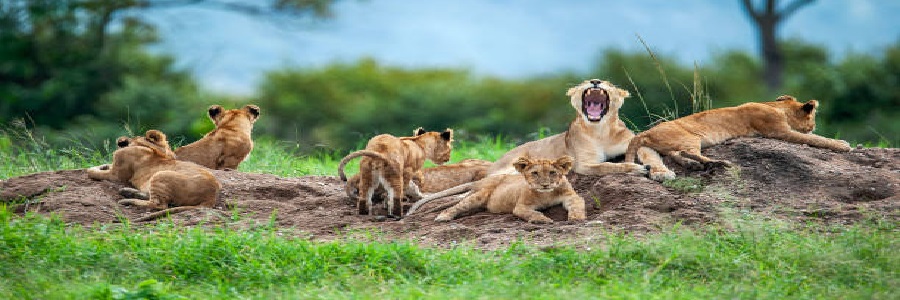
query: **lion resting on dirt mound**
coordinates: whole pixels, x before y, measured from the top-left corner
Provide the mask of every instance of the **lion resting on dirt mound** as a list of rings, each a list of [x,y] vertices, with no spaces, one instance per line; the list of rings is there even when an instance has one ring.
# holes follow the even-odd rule
[[[574,158],[573,172],[586,175],[596,175],[622,173],[641,175],[647,174],[647,167],[630,162],[618,163],[607,162],[609,159],[624,154],[634,133],[628,129],[618,115],[619,110],[624,103],[624,99],[630,96],[630,92],[618,88],[609,82],[596,79],[591,79],[567,90],[566,95],[570,97],[570,103],[578,115],[570,124],[566,132],[523,144],[511,150],[491,165],[487,172],[488,176],[499,174],[514,174],[513,162],[520,157],[526,155],[533,157],[553,157],[570,156]],[[473,183],[468,183],[430,195],[415,203],[407,214],[413,213],[418,207],[435,199],[463,193],[469,190]],[[662,165],[662,158],[655,152],[642,150],[638,154],[645,164],[657,163]]]
[[[341,180],[347,182],[346,176],[343,172],[344,167],[351,159],[362,156],[360,164],[357,199],[357,206],[359,214],[371,214],[371,208],[376,188],[380,186],[386,189],[388,214],[395,216],[402,216],[402,208],[401,203],[403,196],[408,194],[421,199],[421,193],[415,185],[410,185],[411,180],[415,177],[422,177],[420,172],[426,158],[439,165],[449,161],[452,147],[452,130],[448,129],[443,132],[427,132],[422,128],[417,128],[412,137],[400,137],[384,134],[374,137],[368,142],[365,150],[360,150],[349,154],[342,159],[338,168]],[[409,191],[404,191],[404,187],[409,187]]]
[[[260,115],[260,109],[255,105],[247,105],[240,109],[224,110],[223,106],[213,105],[208,110],[209,117],[215,125],[215,129],[196,142],[178,148],[174,151],[179,160],[189,161],[211,169],[224,170],[235,170],[241,162],[247,158],[253,147],[251,136],[253,125]]]
[[[545,159],[531,159],[523,155],[513,165],[520,174],[502,174],[488,177],[477,182],[472,189],[472,193],[455,205],[443,211],[435,220],[440,221],[448,221],[465,212],[482,207],[493,213],[511,213],[531,223],[551,223],[554,221],[537,210],[560,204],[568,211],[568,220],[585,220],[585,201],[577,194],[567,179],[566,174],[572,169],[573,159],[566,155],[555,160]]]
[[[711,159],[701,154],[701,148],[717,144],[729,139],[739,137],[760,136],[844,152],[852,150],[847,142],[823,137],[811,133],[815,128],[815,116],[819,101],[811,100],[805,103],[798,102],[793,96],[784,95],[777,98],[775,102],[747,103],[738,106],[709,110],[659,124],[633,138],[626,153],[625,162],[634,162],[637,151],[652,151],[671,156],[677,163],[689,169],[696,170],[717,166],[731,166],[731,162]],[[650,165],[651,178],[658,181],[674,178],[675,174],[660,162],[652,161],[648,162],[641,159],[643,163]]]
[[[165,215],[202,207],[214,207],[221,184],[207,169],[193,163],[176,160],[163,133],[156,130],[148,130],[144,136],[131,138],[121,137],[116,142],[120,148],[114,152],[112,164],[93,167],[86,170],[89,178],[97,180],[108,180],[129,183],[137,189],[123,188],[120,192],[124,196],[133,199],[123,199],[118,202],[123,205],[134,205],[156,209],[165,209],[134,221],[151,220]],[[173,208],[168,206],[178,206]]]

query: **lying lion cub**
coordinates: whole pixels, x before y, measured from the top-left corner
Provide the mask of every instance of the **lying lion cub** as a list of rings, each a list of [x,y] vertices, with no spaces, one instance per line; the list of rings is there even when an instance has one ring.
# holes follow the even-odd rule
[[[357,204],[359,214],[371,214],[372,199],[377,187],[382,186],[387,192],[387,206],[389,215],[402,216],[401,200],[406,193],[421,198],[421,194],[415,185],[410,185],[412,178],[421,176],[420,172],[426,158],[439,165],[449,161],[452,147],[452,130],[448,129],[443,132],[426,132],[421,127],[414,131],[414,137],[397,137],[386,134],[379,135],[371,139],[368,143],[365,150],[356,151],[343,158],[339,166],[339,171],[342,181],[348,181],[343,172],[343,167],[351,159],[362,156],[360,163]],[[410,191],[404,192],[404,187],[409,187]]]
[[[241,162],[247,158],[253,147],[251,136],[253,125],[260,115],[260,109],[255,105],[247,105],[240,109],[233,109],[225,111],[223,107],[218,105],[213,105],[208,110],[209,117],[215,125],[215,129],[196,142],[180,147],[174,151],[178,159],[192,162],[211,169],[224,169],[235,170]]]
[[[784,95],[777,98],[775,102],[748,103],[735,107],[722,108],[705,111],[671,121],[661,123],[640,134],[632,139],[626,152],[625,162],[633,162],[639,149],[657,151],[662,154],[671,156],[677,163],[689,169],[700,169],[714,165],[731,165],[729,161],[714,160],[702,155],[701,148],[717,144],[732,138],[751,136],[760,136],[839,151],[850,151],[852,147],[845,141],[826,138],[811,133],[815,127],[815,117],[818,101],[813,99],[805,103],[798,102],[793,96]],[[650,162],[650,177],[659,181],[675,178],[675,174],[661,163]]]
[[[576,193],[565,175],[572,169],[574,161],[571,157],[567,156],[560,157],[555,161],[547,159],[532,159],[522,156],[513,165],[520,174],[505,174],[490,176],[477,182],[473,188],[472,193],[455,205],[442,212],[435,220],[440,221],[448,221],[465,212],[478,208],[485,207],[491,213],[511,213],[531,223],[551,223],[554,221],[537,210],[560,204],[568,211],[568,220],[585,220],[585,204],[583,199]]]
[[[462,184],[479,180],[486,176],[486,171],[493,162],[477,159],[466,159],[454,164],[448,164],[421,169],[421,177],[415,174],[404,191],[419,191],[423,193],[432,193],[440,191]],[[345,188],[345,193],[352,199],[356,199],[358,195],[359,174],[355,174],[346,181]],[[386,191],[379,186],[376,190],[374,198],[382,200],[386,198]],[[410,192],[405,192],[406,196],[411,200],[418,200],[417,195]],[[344,171],[344,165],[341,164],[338,171],[341,178],[346,178]]]
[[[90,179],[127,182],[138,189],[124,188],[119,192],[127,197],[148,199],[150,200],[124,199],[117,203],[124,205],[134,205],[157,209],[165,209],[134,221],[145,221],[154,219],[165,215],[202,207],[214,207],[220,186],[217,179],[206,169],[193,163],[176,160],[163,133],[156,130],[148,130],[144,137],[120,137],[116,142],[120,148],[114,152],[112,164],[93,167],[86,170]],[[167,210],[168,206],[178,206]]]

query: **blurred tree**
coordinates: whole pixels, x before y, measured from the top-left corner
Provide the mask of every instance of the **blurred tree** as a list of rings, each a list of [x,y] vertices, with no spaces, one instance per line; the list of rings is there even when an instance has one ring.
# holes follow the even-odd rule
[[[763,8],[759,9],[755,8],[751,0],[741,0],[745,11],[754,23],[757,28],[761,55],[765,65],[762,75],[765,82],[770,93],[779,91],[782,84],[782,78],[784,66],[784,56],[779,47],[778,34],[777,30],[782,21],[783,21],[802,7],[815,1],[813,0],[794,0],[779,10],[778,5],[778,0],[764,0]]]

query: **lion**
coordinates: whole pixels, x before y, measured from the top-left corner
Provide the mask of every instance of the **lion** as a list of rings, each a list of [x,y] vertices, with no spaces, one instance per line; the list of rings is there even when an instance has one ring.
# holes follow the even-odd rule
[[[341,181],[348,182],[342,168],[352,159],[361,156],[357,197],[357,206],[359,214],[372,214],[371,208],[376,187],[382,187],[386,190],[388,214],[394,216],[402,216],[401,199],[407,194],[422,198],[421,193],[415,185],[410,185],[413,178],[417,177],[421,178],[421,170],[426,159],[440,165],[449,161],[452,148],[452,129],[447,129],[442,132],[426,132],[422,127],[415,129],[413,137],[400,137],[384,134],[373,137],[367,144],[366,149],[351,153],[342,159],[338,169]],[[410,187],[405,192],[404,187]]]
[[[633,138],[626,152],[625,162],[634,162],[637,151],[654,151],[672,157],[675,162],[691,170],[696,170],[718,166],[733,166],[730,161],[709,159],[701,154],[701,148],[717,144],[729,139],[739,137],[760,136],[844,152],[852,150],[848,142],[815,135],[811,133],[815,128],[815,114],[819,104],[818,100],[810,100],[804,103],[799,102],[792,96],[784,95],[771,102],[747,103],[734,107],[719,108],[697,113],[671,121],[661,123],[653,127]],[[675,174],[659,161],[646,162],[650,167],[651,178],[660,181],[674,178]]]
[[[133,138],[121,137],[116,141],[119,148],[113,154],[113,163],[86,169],[89,178],[96,180],[106,180],[130,183],[135,188],[122,188],[119,193],[127,198],[117,202],[123,205],[133,205],[162,210],[134,221],[143,221],[152,220],[168,214],[172,214],[198,208],[210,208],[214,206],[221,186],[218,180],[205,168],[194,163],[176,160],[163,133],[157,130],[148,130],[143,137],[139,136]]]
[[[455,205],[445,210],[436,217],[435,221],[449,221],[461,214],[477,208],[485,208],[492,213],[510,213],[531,223],[551,223],[554,221],[537,210],[560,204],[568,211],[568,220],[585,220],[585,202],[575,191],[565,176],[572,168],[574,162],[570,156],[563,156],[555,160],[547,159],[532,159],[527,156],[521,156],[513,165],[519,174],[502,174],[488,177],[477,182],[474,186],[471,193]]]
[[[203,138],[190,144],[177,148],[175,154],[179,160],[189,161],[211,169],[224,170],[236,170],[239,164],[248,157],[253,147],[251,136],[253,125],[259,117],[260,111],[259,107],[255,105],[247,105],[240,109],[225,110],[221,105],[211,105],[208,110],[209,117],[215,125],[215,129],[206,134]]]
[[[626,98],[631,96],[628,91],[618,88],[609,82],[591,78],[569,89],[565,92],[577,114],[565,132],[523,144],[509,151],[491,165],[487,172],[488,176],[514,173],[513,162],[519,157],[526,155],[534,157],[560,157],[566,155],[574,158],[573,172],[586,175],[623,174],[646,175],[649,167],[630,162],[616,163],[608,162],[611,158],[623,155],[634,134],[619,117],[618,113]],[[410,214],[423,204],[436,199],[466,192],[474,185],[470,182],[428,196],[415,203],[407,213]],[[646,164],[655,163],[662,163],[661,157],[655,152],[641,150],[638,155]]]
[[[433,193],[466,183],[476,181],[486,176],[486,172],[492,162],[479,159],[465,159],[457,163],[440,165],[422,169],[421,174],[414,175],[412,179],[404,191],[407,198],[414,201],[419,199],[416,194],[410,192],[415,190],[424,193]],[[359,174],[355,174],[348,179],[345,185],[345,192],[350,199],[356,199],[358,196],[358,190]],[[372,198],[378,201],[385,199],[387,193],[380,185]],[[339,175],[344,173],[344,165],[339,165]]]

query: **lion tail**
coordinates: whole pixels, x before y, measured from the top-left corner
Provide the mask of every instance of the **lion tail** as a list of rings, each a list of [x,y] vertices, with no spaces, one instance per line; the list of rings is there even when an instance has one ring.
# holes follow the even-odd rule
[[[644,137],[642,133],[633,137],[630,142],[625,153],[624,162],[629,163],[634,163],[637,155],[637,151],[643,146],[643,141]]]
[[[461,194],[470,191],[472,187],[477,181],[475,182],[470,182],[459,185],[427,196],[414,203],[409,209],[406,216],[413,214],[418,208],[427,203],[431,201],[445,197]]]
[[[358,157],[366,156],[379,159],[387,163],[389,167],[393,169],[395,172],[399,172],[399,167],[395,165],[395,163],[382,154],[380,153],[369,150],[359,150],[349,154],[342,159],[338,167],[338,171],[340,179],[344,182],[348,181],[347,177],[344,171],[345,165],[351,160]]]

